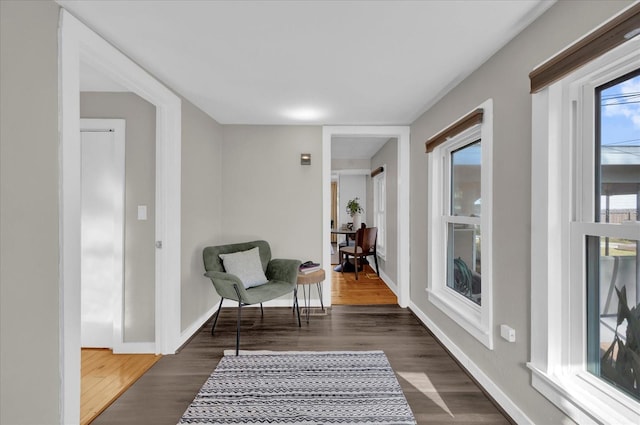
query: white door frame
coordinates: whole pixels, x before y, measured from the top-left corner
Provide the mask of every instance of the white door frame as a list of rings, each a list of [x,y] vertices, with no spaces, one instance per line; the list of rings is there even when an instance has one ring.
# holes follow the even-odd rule
[[[113,80],[156,106],[156,237],[162,244],[162,249],[156,249],[155,353],[172,354],[178,348],[180,337],[180,259],[181,117],[181,100],[177,96],[139,66],[63,9],[60,10],[59,33],[60,186],[60,274],[59,278],[60,298],[61,400],[61,423],[70,424],[79,423],[80,405],[80,146],[79,69],[81,60],[100,70]]]
[[[410,127],[406,126],[323,126],[322,158],[323,216],[323,263],[327,276],[331,275],[330,237],[331,233],[330,225],[331,219],[330,207],[331,203],[331,140],[333,136],[365,136],[397,138],[398,175],[397,202],[397,242],[398,250],[397,254],[398,274],[396,283],[398,290],[397,296],[399,305],[404,308],[408,306],[410,301],[410,234],[409,230],[410,220],[409,184],[410,180]],[[324,305],[331,305],[331,280],[328,278],[329,286],[328,290],[323,291],[323,299]]]

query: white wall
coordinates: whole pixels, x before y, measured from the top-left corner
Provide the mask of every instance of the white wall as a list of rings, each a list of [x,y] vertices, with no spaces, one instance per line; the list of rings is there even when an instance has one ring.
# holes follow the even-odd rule
[[[0,1],[0,312],[0,424],[54,424],[60,422],[60,341],[59,270],[60,252],[59,248],[58,147],[58,6],[52,2]]]
[[[367,207],[367,182],[370,177],[362,174],[358,175],[340,174],[338,182],[338,229],[342,225],[353,221],[352,217],[347,213],[346,208],[348,202],[358,196],[361,207],[364,211],[361,215],[361,221],[370,226],[372,225],[369,217],[371,217]]]

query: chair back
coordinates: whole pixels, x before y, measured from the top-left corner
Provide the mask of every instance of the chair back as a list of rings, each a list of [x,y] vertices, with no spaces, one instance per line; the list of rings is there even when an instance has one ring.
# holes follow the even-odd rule
[[[219,254],[223,254],[246,251],[258,246],[263,271],[266,271],[271,258],[271,251],[268,242],[261,240],[248,242],[206,247],[203,251],[203,259],[206,272],[211,271],[225,272],[222,261],[219,256]]]
[[[358,229],[356,237],[357,245],[361,248],[363,253],[374,253],[376,249],[377,235],[377,227],[367,227],[367,228]]]

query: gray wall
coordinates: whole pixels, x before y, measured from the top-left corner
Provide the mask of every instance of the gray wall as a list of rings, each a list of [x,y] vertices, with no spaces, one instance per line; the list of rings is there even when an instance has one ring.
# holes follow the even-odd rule
[[[525,364],[529,360],[530,344],[530,271],[531,103],[528,74],[533,68],[606,20],[630,2],[608,1],[571,2],[563,1],[556,4],[411,125],[411,300],[537,424],[560,423],[565,416],[532,388],[530,374]],[[427,224],[427,156],[424,152],[424,141],[489,98],[494,99],[493,253],[494,323],[495,349],[491,352],[427,301],[426,286],[427,241],[429,236]],[[499,337],[499,325],[505,323],[516,329],[517,339],[516,343],[508,343]]]
[[[224,125],[223,129],[222,166],[223,185],[222,192],[222,223],[221,240],[226,243],[262,239],[270,243],[273,256],[281,258],[294,258],[319,262],[322,258],[322,129],[316,126],[262,126]],[[300,153],[311,153],[312,158],[310,166],[300,165]]]
[[[124,286],[123,293],[124,301],[123,330],[124,342],[155,342],[155,149],[155,106],[133,93],[114,93],[82,92],[80,98],[80,112],[82,118],[120,118],[126,120],[125,159],[125,225],[124,248]],[[137,220],[137,205],[147,205],[147,221]]]
[[[397,204],[398,194],[398,145],[396,138],[389,140],[371,159],[371,169],[373,170],[384,165],[386,178],[386,226],[387,232],[386,245],[386,260],[378,259],[379,267],[397,286],[397,255],[398,249],[397,238],[398,226],[397,228],[398,212]],[[370,197],[369,208],[373,214],[373,198],[372,179],[369,177]],[[371,217],[371,225],[373,225],[373,220]]]
[[[222,126],[185,99],[182,99],[182,171],[181,194],[182,199],[181,220],[182,224],[181,233],[182,242],[181,257],[181,328],[183,332],[218,302],[219,298],[215,292],[210,279],[203,277],[202,248],[218,243],[221,229],[221,212],[224,205],[222,201]]]
[[[54,424],[60,422],[60,361],[59,261],[58,138],[58,6],[51,2],[0,1],[0,283],[0,424]]]
[[[371,165],[371,161],[368,159],[332,159],[331,167],[332,171],[346,170],[355,169],[370,169]]]

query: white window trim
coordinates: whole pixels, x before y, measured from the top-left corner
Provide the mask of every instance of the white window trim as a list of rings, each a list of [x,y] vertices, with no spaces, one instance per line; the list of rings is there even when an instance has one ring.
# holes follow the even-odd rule
[[[378,228],[378,234],[376,250],[377,256],[386,261],[386,238],[387,234],[386,193],[386,171],[383,171],[372,178],[373,194],[373,212],[374,226]],[[383,170],[388,170],[387,169],[387,164],[382,165]],[[380,184],[383,188],[383,192],[380,196]],[[383,199],[379,199],[381,195]]]
[[[593,112],[583,113],[590,108],[578,108],[583,102],[589,102],[593,111],[593,102],[584,92],[640,66],[640,40],[636,38],[615,49],[536,94],[532,97],[532,188],[531,305],[531,360],[528,365],[532,372],[532,385],[571,418],[581,424],[604,423],[640,423],[640,403],[586,371],[586,291],[584,283],[585,258],[584,235],[636,235],[640,239],[640,225],[633,223],[618,225],[593,223],[593,155],[589,149],[581,149],[583,137],[593,138]]]
[[[428,226],[429,230],[428,251],[428,299],[432,303],[488,348],[493,350],[493,341],[492,248],[492,191],[493,169],[492,165],[493,153],[493,102],[491,98],[478,107],[483,109],[483,122],[468,129],[435,148],[428,156],[429,184],[429,193]],[[481,224],[482,234],[482,305],[480,306],[446,286],[446,252],[444,248],[446,240],[446,228],[443,213],[447,204],[447,192],[450,183],[445,176],[445,165],[443,160],[452,150],[470,143],[481,138],[482,169],[481,174],[482,202],[481,219],[468,218],[469,224]],[[462,222],[466,218],[460,217],[456,221]]]

